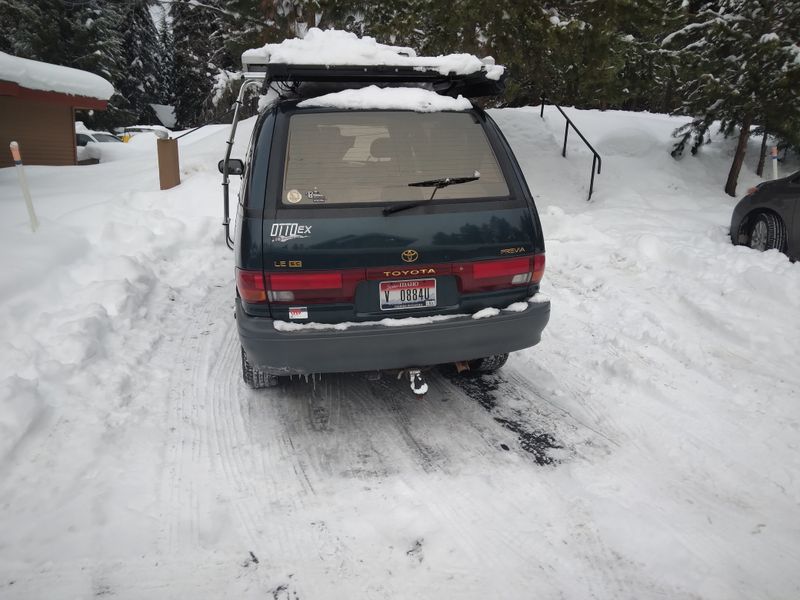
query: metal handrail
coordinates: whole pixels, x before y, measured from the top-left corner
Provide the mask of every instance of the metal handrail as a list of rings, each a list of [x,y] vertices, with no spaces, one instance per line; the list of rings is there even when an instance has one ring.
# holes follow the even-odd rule
[[[565,113],[559,105],[553,103],[551,104],[559,111],[566,121],[564,137],[564,143],[562,151],[562,157],[566,157],[566,152],[569,129],[571,126],[580,138],[593,154],[593,159],[590,183],[589,195],[587,201],[591,199],[593,191],[595,172],[595,167],[598,175],[601,173],[602,159],[600,155],[586,139],[579,129],[575,125],[569,117]],[[541,109],[540,116],[543,120],[546,98],[543,94],[541,97]]]

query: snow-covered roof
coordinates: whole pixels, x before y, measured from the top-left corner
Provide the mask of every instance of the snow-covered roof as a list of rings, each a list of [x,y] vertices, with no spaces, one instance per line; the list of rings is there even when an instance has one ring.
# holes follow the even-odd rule
[[[268,44],[260,48],[245,51],[242,55],[243,65],[262,62],[273,63],[320,65],[370,65],[401,66],[434,69],[445,75],[452,73],[459,75],[466,75],[485,70],[487,79],[499,80],[505,70],[503,66],[496,65],[490,57],[482,60],[473,55],[464,53],[426,57],[418,57],[413,49],[382,44],[378,43],[373,37],[365,36],[360,38],[354,33],[334,29],[324,30],[317,28],[310,28],[303,38],[288,39],[276,44]]]
[[[167,128],[174,128],[177,121],[174,106],[152,103],[154,104],[150,104],[160,122]]]
[[[349,109],[369,109],[410,110],[418,112],[457,111],[470,110],[472,106],[469,100],[459,96],[455,98],[441,95],[429,90],[418,88],[380,88],[374,85],[365,88],[355,89],[348,89],[305,100],[299,103],[299,107],[327,107]]]
[[[113,95],[114,91],[113,85],[100,76],[81,70],[13,56],[0,51],[0,81],[9,81],[25,88],[44,91],[50,91],[65,94],[107,100]]]

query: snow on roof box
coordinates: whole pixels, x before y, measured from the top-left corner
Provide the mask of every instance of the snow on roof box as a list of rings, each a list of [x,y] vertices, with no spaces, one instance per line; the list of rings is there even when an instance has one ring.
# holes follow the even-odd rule
[[[0,52],[0,81],[7,81],[28,89],[55,92],[70,95],[105,100],[110,99],[114,92],[114,88],[107,80],[97,75],[85,71],[17,57]]]
[[[459,111],[471,110],[472,106],[471,102],[460,95],[456,98],[444,96],[428,90],[417,88],[380,88],[376,86],[370,86],[365,88],[355,89],[348,89],[305,100],[299,103],[298,107],[327,107],[347,109],[362,109],[409,110],[417,112]]]
[[[310,28],[304,38],[289,39],[277,44],[268,44],[261,48],[247,50],[242,55],[243,69],[247,78],[264,78],[269,81],[310,82],[354,81],[371,82],[430,82],[439,91],[450,94],[461,93],[472,96],[497,94],[503,92],[505,68],[496,64],[490,56],[482,60],[471,54],[454,54],[431,57],[418,57],[412,49],[381,44],[371,37],[365,36],[361,38],[350,32]]]

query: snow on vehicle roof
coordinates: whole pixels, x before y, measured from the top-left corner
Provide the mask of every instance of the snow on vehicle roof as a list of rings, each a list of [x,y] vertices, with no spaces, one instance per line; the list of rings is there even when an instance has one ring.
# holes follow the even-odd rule
[[[409,110],[417,112],[460,111],[470,110],[472,106],[471,102],[460,95],[456,98],[441,95],[429,90],[418,88],[402,88],[398,87],[382,88],[373,85],[364,88],[356,89],[348,89],[305,100],[299,103],[298,107],[327,107],[347,109],[366,109]]]
[[[107,100],[113,95],[114,89],[111,83],[99,76],[82,70],[21,58],[0,51],[0,80],[9,81],[30,89],[56,92],[71,95]]]
[[[402,66],[434,69],[445,75],[451,73],[466,75],[485,70],[487,79],[499,80],[505,70],[503,66],[495,65],[493,59],[489,58],[482,60],[473,55],[464,53],[426,57],[418,57],[413,49],[378,43],[373,37],[365,36],[360,38],[354,33],[335,29],[323,30],[311,27],[303,38],[288,39],[276,44],[268,44],[262,47],[245,51],[242,55],[242,61],[245,65],[261,61],[273,63],[320,65],[369,65]]]

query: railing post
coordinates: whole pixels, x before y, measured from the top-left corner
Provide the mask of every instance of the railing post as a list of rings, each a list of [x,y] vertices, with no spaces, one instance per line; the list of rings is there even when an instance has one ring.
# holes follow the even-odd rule
[[[540,117],[541,118],[543,119],[544,107],[546,99],[545,95],[543,93],[540,98],[541,102],[541,106]]]
[[[593,155],[593,160],[591,176],[590,183],[589,197],[588,197],[587,201],[591,200],[592,195],[593,191],[593,186],[595,174],[595,166],[597,162],[597,157]]]
[[[567,121],[565,126],[564,143],[562,153],[562,157],[566,157],[567,142],[569,129],[569,121]]]

